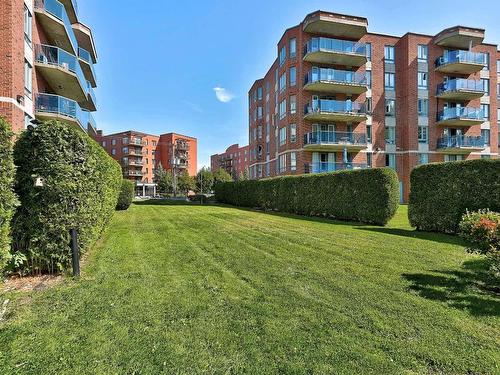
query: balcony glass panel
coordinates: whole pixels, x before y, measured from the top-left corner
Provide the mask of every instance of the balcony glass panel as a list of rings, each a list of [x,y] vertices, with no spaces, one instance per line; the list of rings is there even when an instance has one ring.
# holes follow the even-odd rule
[[[78,57],[85,61],[85,62],[89,64],[90,67],[95,80],[97,80],[97,76],[95,70],[93,61],[90,53],[86,50],[80,47],[78,49]]]
[[[328,52],[342,53],[347,54],[355,54],[359,55],[366,56],[366,45],[365,43],[334,39],[330,38],[319,37],[310,39],[305,46],[305,54],[313,52],[323,51]]]
[[[79,122],[82,128],[86,131],[87,124],[92,124],[96,128],[94,120],[90,112],[84,111],[81,109],[77,102],[57,95],[47,94],[38,94],[35,99],[35,110],[42,112],[65,116],[74,119]]]
[[[343,170],[347,170],[364,169],[369,168],[367,164],[355,163],[346,162],[348,163],[339,162],[335,163],[323,162],[316,162],[318,163],[305,164],[305,173],[321,173],[338,171]]]
[[[458,148],[462,147],[483,148],[485,144],[484,138],[480,136],[469,136],[459,135],[457,136],[446,136],[438,139],[437,147],[438,149],[445,148]]]
[[[357,103],[359,102],[346,101],[328,100],[323,99],[319,100],[314,100],[310,106],[310,104],[306,105],[305,114],[320,113],[357,113],[366,114],[366,108],[365,104]]]
[[[366,135],[361,133],[346,132],[323,131],[314,132],[308,133],[304,135],[304,145],[325,144],[347,144],[362,145],[366,145]]]
[[[460,50],[456,50],[454,51],[449,51],[440,57],[436,61],[436,67],[437,67],[449,64],[457,63],[484,64],[486,60],[486,56],[484,53],[480,53],[468,51]]]
[[[95,106],[96,105],[97,107],[97,101],[95,93],[90,82],[88,80],[86,85],[87,89],[87,94],[90,95]]]
[[[482,110],[477,108],[459,107],[455,108],[446,108],[442,111],[438,113],[437,121],[442,121],[454,119],[484,120],[484,114]]]
[[[322,81],[327,82],[336,82],[352,84],[367,85],[367,78],[365,73],[360,73],[348,71],[332,69],[328,68],[314,68],[305,76],[305,84],[318,82]]]
[[[457,91],[469,91],[484,92],[482,82],[477,80],[471,80],[460,78],[455,79],[451,79],[439,85],[438,84],[437,95],[439,95],[444,92]]]

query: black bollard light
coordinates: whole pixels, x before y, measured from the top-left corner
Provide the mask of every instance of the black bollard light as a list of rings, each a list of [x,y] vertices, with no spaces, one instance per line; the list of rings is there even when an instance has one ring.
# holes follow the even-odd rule
[[[77,237],[77,233],[76,229],[70,229],[71,239],[72,261],[73,277],[79,277],[80,275],[80,268],[79,255]]]

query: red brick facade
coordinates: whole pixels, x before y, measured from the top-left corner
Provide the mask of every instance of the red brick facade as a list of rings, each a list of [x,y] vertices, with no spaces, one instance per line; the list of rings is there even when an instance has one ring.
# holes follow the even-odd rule
[[[392,166],[399,174],[404,201],[409,197],[409,172],[420,163],[485,157],[498,158],[498,85],[500,53],[495,45],[483,44],[484,30],[463,28],[448,29],[435,36],[409,33],[401,37],[367,33],[368,21],[363,18],[318,11],[307,15],[302,23],[285,31],[277,47],[278,56],[263,79],[256,80],[249,92],[249,133],[250,177],[257,178],[286,174],[296,174],[355,168]],[[474,85],[473,94],[450,88],[456,78],[465,79],[456,84]],[[459,53],[474,62],[454,65],[452,56]],[[438,87],[448,78],[446,93],[438,96]],[[386,73],[388,82],[395,81],[393,90],[385,85]],[[280,77],[286,77],[286,88],[280,86]],[[292,84],[292,68],[296,71],[296,83]],[[479,85],[487,87],[490,93],[480,92]],[[460,113],[459,119],[449,118],[451,113]],[[471,113],[472,122],[462,113]],[[385,46],[391,47],[386,58]],[[386,100],[391,109],[386,114]],[[447,105],[444,118],[440,113]],[[472,45],[471,54],[465,45]],[[489,109],[489,114],[478,115]],[[489,60],[477,63],[479,58]],[[419,102],[423,112],[418,113]]]
[[[249,146],[244,146],[240,147],[237,143],[227,148],[225,152],[221,154],[217,154],[211,155],[211,170],[215,171],[221,168],[227,171],[233,178],[237,178],[243,174],[248,173],[250,159],[249,156]]]

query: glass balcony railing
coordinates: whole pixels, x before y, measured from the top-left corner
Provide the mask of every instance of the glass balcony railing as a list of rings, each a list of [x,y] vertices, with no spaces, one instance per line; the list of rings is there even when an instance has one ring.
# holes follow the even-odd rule
[[[97,101],[95,93],[90,82],[88,80],[86,85],[87,89],[87,94],[90,95],[95,106],[97,106]]]
[[[43,9],[50,14],[57,18],[63,22],[68,36],[71,44],[73,48],[73,52],[76,54],[78,50],[78,43],[65,8],[63,4],[56,0],[35,0],[35,8]]]
[[[38,94],[35,99],[35,110],[39,112],[48,113],[68,117],[76,120],[85,131],[87,130],[87,125],[90,124],[95,128],[97,128],[95,122],[90,112],[84,111],[82,110],[77,102],[61,96],[49,94]]]
[[[460,78],[450,79],[442,84],[438,85],[437,91],[437,95],[447,92],[462,91],[469,91],[481,93],[484,93],[483,86],[482,82],[478,80],[471,80]]]
[[[352,54],[366,56],[366,44],[359,42],[355,42],[343,40],[321,37],[317,37],[315,38],[311,38],[307,43],[304,50],[304,55],[309,53],[322,51],[325,52],[329,52],[347,54]]]
[[[484,53],[480,53],[468,51],[460,50],[456,50],[454,51],[449,51],[440,57],[436,61],[436,67],[438,67],[450,64],[459,63],[480,64],[485,65],[487,55]]]
[[[346,162],[348,163],[340,162],[332,162],[334,163],[326,162],[315,162],[317,163],[305,164],[305,173],[322,173],[338,171],[344,170],[348,170],[365,169],[370,167],[366,164],[356,163]]]
[[[446,108],[442,111],[438,113],[437,121],[443,121],[455,119],[476,120],[484,120],[484,112],[480,109],[476,108],[462,107],[456,107],[454,108]]]
[[[97,76],[95,70],[93,61],[90,53],[86,50],[80,47],[78,47],[78,57],[83,60],[89,65],[95,80],[97,80]]]
[[[438,149],[447,148],[462,148],[460,147],[469,148],[483,148],[485,145],[485,141],[483,137],[479,136],[470,136],[458,135],[456,136],[445,136],[438,139],[437,146]]]
[[[324,113],[338,113],[361,114],[366,114],[366,108],[365,104],[357,103],[359,102],[330,100],[321,99],[319,100],[315,100],[310,104],[305,105],[305,114]]]
[[[361,133],[346,132],[328,131],[318,131],[314,132],[308,133],[304,135],[304,145],[328,144],[365,145],[367,144],[366,135]]]
[[[313,67],[311,71],[306,75],[305,80],[305,84],[312,83],[320,82],[343,83],[348,84],[367,85],[367,78],[365,73],[360,73],[348,71],[334,69],[328,68],[319,68]]]
[[[87,91],[87,82],[85,79],[83,72],[77,59],[75,56],[57,47],[46,45],[35,45],[35,56],[36,62],[51,65],[58,66],[71,72],[75,74],[77,77],[81,86],[84,91]]]

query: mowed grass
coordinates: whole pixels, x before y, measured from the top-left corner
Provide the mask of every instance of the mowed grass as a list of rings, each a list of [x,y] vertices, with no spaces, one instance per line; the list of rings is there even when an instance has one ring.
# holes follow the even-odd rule
[[[405,206],[401,207],[395,219],[385,228],[266,213],[219,206],[167,205],[144,202],[116,214],[102,241],[87,258],[80,281],[68,279],[54,288],[9,296],[12,300],[6,321],[0,324],[0,373],[28,374],[416,374],[499,374],[500,300],[483,287],[486,266],[481,258],[467,254],[461,241],[451,236],[415,232],[408,226]]]

